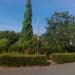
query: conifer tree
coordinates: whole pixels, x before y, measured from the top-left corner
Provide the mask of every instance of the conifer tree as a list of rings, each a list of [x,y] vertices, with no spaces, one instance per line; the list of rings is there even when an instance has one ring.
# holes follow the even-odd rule
[[[33,31],[31,23],[32,25],[32,9],[31,0],[26,0],[26,9],[24,15],[23,27],[21,33],[20,40],[19,38],[19,43],[23,44],[22,45],[22,47],[25,51],[25,49],[30,49],[32,47],[32,43]]]

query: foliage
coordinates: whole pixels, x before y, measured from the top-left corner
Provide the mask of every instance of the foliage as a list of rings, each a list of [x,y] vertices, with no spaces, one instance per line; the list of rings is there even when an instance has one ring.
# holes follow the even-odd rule
[[[33,40],[33,48],[35,51],[36,54],[37,52],[36,53],[37,47],[38,39],[37,35],[33,35],[32,42]]]
[[[49,26],[50,24],[49,28],[52,29],[56,29],[58,26],[63,25],[74,24],[75,22],[75,16],[69,14],[69,12],[65,11],[63,12],[55,12],[51,17],[51,19],[47,18],[47,22]]]
[[[58,53],[56,54],[52,54],[51,58],[52,58],[53,61],[59,64],[68,63],[75,62],[75,53]]]
[[[7,39],[10,43],[11,45],[15,43],[18,39],[20,35],[20,33],[16,33],[13,31],[0,31],[0,39]]]
[[[1,54],[3,52],[8,52],[8,49],[10,45],[9,41],[6,39],[1,39],[0,42],[0,50]]]
[[[15,45],[14,43],[11,47],[10,45],[9,52],[22,52],[22,46],[15,43]]]
[[[75,52],[75,46],[71,46],[73,45],[69,46],[70,47],[66,48],[67,52],[69,52],[70,53]]]
[[[20,33],[16,33],[13,31],[0,31],[0,51],[3,52],[8,52],[10,47],[13,46],[14,42],[15,44],[18,39],[20,35]],[[12,50],[13,50],[13,49],[12,48]]]
[[[35,50],[33,49],[27,49],[25,52],[25,54],[30,54],[28,55],[36,54]]]
[[[42,55],[29,55],[15,54],[0,54],[0,66],[24,66],[37,65],[47,65],[47,60],[46,56]]]
[[[70,16],[68,12],[56,12],[52,15],[51,19],[47,19],[47,22],[48,26],[46,28],[47,30],[45,34],[44,35],[45,40],[43,41],[47,43],[45,44],[49,46],[46,47],[49,47],[50,50],[51,48],[52,52],[65,52],[65,48],[69,47],[70,45],[70,41],[74,39],[75,35],[75,22],[74,18],[75,20],[74,16]]]
[[[18,42],[20,42],[22,44],[23,50],[30,49],[32,48],[32,42],[33,32],[31,23],[32,21],[32,9],[31,0],[27,0],[26,5],[26,11],[24,15],[23,27],[22,30],[20,38]]]
[[[33,48],[36,54],[37,52],[37,46],[38,48],[38,53],[40,54],[44,54],[45,53],[45,49],[44,51],[42,45],[42,39],[40,35],[39,40],[37,35],[33,35],[33,41],[32,39],[33,43]]]

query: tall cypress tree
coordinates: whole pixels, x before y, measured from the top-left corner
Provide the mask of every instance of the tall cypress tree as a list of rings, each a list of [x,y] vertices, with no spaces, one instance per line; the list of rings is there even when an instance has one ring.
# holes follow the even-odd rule
[[[19,38],[20,41],[18,42],[22,44],[22,48],[25,49],[30,49],[32,46],[32,41],[33,31],[31,23],[32,25],[32,9],[31,0],[26,0],[26,10],[24,16],[23,26],[20,39]]]

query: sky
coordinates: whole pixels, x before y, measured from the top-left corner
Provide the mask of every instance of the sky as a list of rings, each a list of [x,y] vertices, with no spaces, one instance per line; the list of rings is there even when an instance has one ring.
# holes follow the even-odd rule
[[[47,24],[46,23],[46,18],[48,18],[56,11],[69,11],[71,15],[72,14],[75,15],[75,0],[32,0],[32,6],[33,14],[32,21],[33,31],[35,35],[37,33],[38,23],[38,15],[40,18],[40,34],[43,34],[46,30],[45,28]],[[20,32],[22,28],[23,19],[24,19],[25,6],[26,0],[0,0],[0,31],[8,30],[13,31]]]

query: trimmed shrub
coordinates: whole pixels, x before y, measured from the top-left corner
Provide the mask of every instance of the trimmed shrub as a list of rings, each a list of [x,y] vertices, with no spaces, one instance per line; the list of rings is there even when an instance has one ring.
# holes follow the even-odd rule
[[[52,54],[51,58],[52,58],[53,61],[59,64],[68,63],[75,62],[75,53],[58,53],[56,54]]]
[[[10,45],[8,40],[6,39],[1,39],[0,42],[0,50],[1,54],[3,52],[8,52],[8,49]]]
[[[47,65],[47,60],[46,56],[40,55],[28,55],[14,54],[1,54],[0,57],[0,66],[24,66],[37,65]]]

